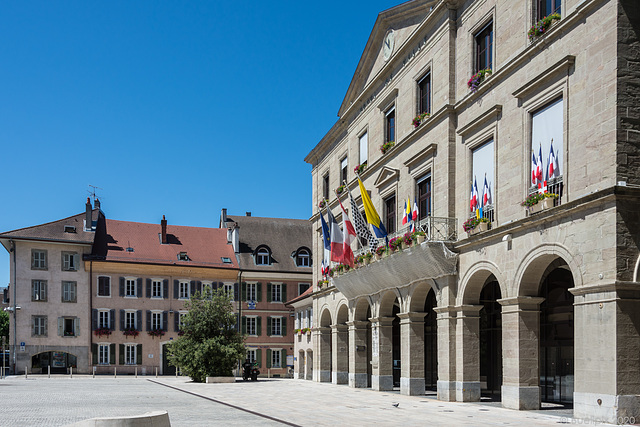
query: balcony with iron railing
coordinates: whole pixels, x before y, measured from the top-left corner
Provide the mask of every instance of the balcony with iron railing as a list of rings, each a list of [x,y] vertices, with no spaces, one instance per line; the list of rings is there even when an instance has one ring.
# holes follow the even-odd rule
[[[341,274],[335,274],[328,281],[350,299],[383,291],[389,289],[401,287],[422,279],[434,279],[456,273],[457,255],[449,249],[451,244],[457,240],[456,218],[429,217],[416,222],[414,230],[424,232],[424,242],[419,243],[415,241],[403,249],[385,249],[384,254],[373,256],[370,262],[362,263],[355,268]],[[387,236],[390,241],[395,237],[401,237],[410,232],[410,226],[406,226]],[[370,248],[366,245],[356,251],[356,256],[368,253]],[[386,243],[385,239],[379,239],[379,247],[384,247]]]

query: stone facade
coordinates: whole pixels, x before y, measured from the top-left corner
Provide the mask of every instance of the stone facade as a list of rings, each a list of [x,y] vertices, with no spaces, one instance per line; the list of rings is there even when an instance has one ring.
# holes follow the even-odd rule
[[[415,0],[380,13],[339,112],[339,120],[304,160],[312,165],[314,212],[325,193],[327,175],[330,190],[341,185],[343,158],[348,158],[347,187],[362,207],[354,166],[361,163],[363,135],[368,143],[367,166],[359,175],[384,223],[402,232],[403,200],[418,199],[426,208],[417,227],[426,231],[428,242],[377,261],[394,274],[382,289],[376,280],[377,265],[368,265],[334,278],[314,295],[314,379],[382,390],[398,387],[402,394],[422,394],[434,388],[440,400],[477,401],[484,395],[514,409],[537,409],[544,401],[574,406],[574,416],[615,422],[620,417],[640,417],[639,265],[640,179],[636,91],[640,76],[637,68],[639,15],[630,2],[610,0],[563,1],[559,18],[541,36],[531,39],[526,34],[537,19],[536,0],[419,1]],[[536,213],[521,206],[522,201],[537,189],[532,182],[532,164],[545,142],[539,135],[555,132],[556,172],[538,180],[559,196],[549,209]],[[483,197],[481,170],[489,177],[489,196],[482,213],[470,212],[470,189],[476,181]],[[455,273],[446,275],[425,263],[421,275],[406,266],[437,258],[454,259]],[[472,215],[488,219],[489,231],[467,233],[462,225]],[[473,92],[466,83],[481,66],[493,70]],[[320,212],[313,215],[315,254],[322,253]],[[425,110],[431,114],[415,128],[411,120]],[[389,59],[384,52],[391,30],[395,36]],[[340,211],[336,196],[329,196],[328,206],[334,213]],[[377,149],[393,135],[394,146],[385,153]],[[353,288],[370,289],[351,298]],[[430,79],[425,106],[424,78]],[[542,159],[544,173],[552,161]]]

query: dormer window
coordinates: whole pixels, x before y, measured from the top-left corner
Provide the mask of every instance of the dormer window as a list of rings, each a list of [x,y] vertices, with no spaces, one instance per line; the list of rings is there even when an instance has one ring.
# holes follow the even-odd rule
[[[306,249],[301,249],[297,251],[295,258],[296,262],[296,266],[301,267],[309,267],[310,265],[310,254],[308,250]]]
[[[180,252],[178,255],[178,260],[181,261],[189,261],[190,259],[186,252]]]
[[[76,233],[76,227],[74,226],[69,225],[65,225],[64,228],[64,232],[67,233]]]
[[[225,263],[229,264],[232,263],[231,258],[227,257],[221,257],[222,262]]]
[[[256,254],[256,265],[269,265],[271,264],[270,253],[268,249],[264,248],[259,248]]]

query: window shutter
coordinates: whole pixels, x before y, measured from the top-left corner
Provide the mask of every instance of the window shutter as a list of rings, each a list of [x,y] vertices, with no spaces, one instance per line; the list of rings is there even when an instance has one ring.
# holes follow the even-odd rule
[[[256,361],[259,367],[261,368],[262,366],[261,349],[257,349],[256,352]]]
[[[92,309],[92,330],[96,330],[97,329],[98,315],[98,310],[96,309]]]
[[[196,284],[196,288],[197,292],[202,292],[202,283],[201,281],[197,281]]]
[[[121,297],[125,296],[125,279],[124,277],[120,277],[120,288],[119,292]]]
[[[142,331],[142,325],[141,327],[142,319],[142,310],[137,310],[136,313],[136,328],[138,331]]]
[[[58,317],[58,334],[59,336],[63,336],[64,334],[63,327],[64,323],[64,319],[62,317]]]
[[[151,331],[151,312],[150,310],[146,310],[146,320],[147,328],[146,326],[147,331]]]
[[[246,334],[247,332],[247,320],[246,316],[242,316],[241,321],[241,332],[242,334]]]
[[[271,329],[271,317],[268,316],[267,319],[267,336],[271,336],[272,332]]]
[[[272,364],[272,351],[271,349],[267,349],[267,355],[266,366],[267,368],[271,368]]]
[[[286,356],[287,354],[286,349],[282,349],[281,352],[281,367],[284,368],[287,366],[286,361]]]
[[[121,309],[120,312],[120,331],[124,331],[125,327],[125,310]]]
[[[141,365],[142,363],[142,344],[137,344],[136,349],[136,364]]]
[[[144,295],[142,295],[142,291],[143,279],[141,278],[137,278],[136,281],[137,282],[136,297],[140,298]]]
[[[152,282],[150,278],[147,278],[146,281],[146,296],[147,298],[151,298],[152,294]]]
[[[176,301],[179,297],[179,282],[178,280],[174,280],[174,299],[176,299]]]
[[[110,311],[109,318],[109,328],[111,331],[115,331],[116,318],[115,315],[115,309],[111,309]]]
[[[282,284],[281,285],[281,300],[283,303],[287,301],[286,294],[287,285],[284,283]]]
[[[242,301],[246,301],[247,299],[247,286],[246,282],[242,282],[241,293],[241,299]]]
[[[162,327],[164,331],[168,331],[168,313],[167,311],[163,311],[163,327]]]
[[[282,336],[286,336],[286,327],[287,317],[281,317],[281,334]]]
[[[45,316],[44,319],[44,336],[48,336],[48,316]]]
[[[70,254],[64,254],[63,252],[62,256],[63,260],[63,270],[69,270],[70,268]]]
[[[73,260],[74,270],[79,270],[79,255],[77,254],[73,254]]]
[[[175,332],[179,332],[180,328],[179,327],[179,322],[180,316],[179,312],[174,312],[174,330]]]
[[[267,283],[267,291],[266,300],[267,302],[271,302],[272,300],[272,285],[271,283]]]
[[[110,349],[109,356],[109,363],[111,364],[115,364],[116,356],[116,344],[114,343],[109,345],[109,351]]]
[[[260,302],[261,300],[261,284],[259,281],[256,286],[257,290],[256,289],[257,302]]]
[[[261,336],[261,330],[262,332],[261,323],[261,316],[259,316],[257,317],[256,328],[257,336]]]
[[[94,365],[98,364],[98,344],[94,344],[96,343],[92,344],[92,364]]]
[[[238,301],[239,299],[239,284],[234,282],[233,287],[234,301]]]
[[[163,282],[163,297],[164,299],[168,299],[168,285],[169,281],[166,279],[164,279]]]
[[[124,344],[119,344],[119,363],[120,365],[124,365],[125,363],[125,348]]]
[[[196,293],[196,281],[192,280],[190,283],[189,295],[192,296]]]

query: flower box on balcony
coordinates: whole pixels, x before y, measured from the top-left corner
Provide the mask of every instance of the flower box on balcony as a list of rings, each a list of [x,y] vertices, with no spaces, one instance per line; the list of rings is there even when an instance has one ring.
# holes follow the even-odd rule
[[[388,151],[395,146],[395,141],[390,141],[388,142],[387,142],[381,146],[380,147],[381,152],[383,155]]]
[[[553,199],[549,198],[545,198],[545,199],[536,204],[532,205],[534,206],[529,207],[529,211],[531,214],[540,212],[541,211],[553,207]]]
[[[530,42],[534,42],[537,38],[545,34],[549,28],[553,25],[554,22],[561,19],[560,14],[554,13],[539,20],[532,26],[528,32],[528,35]]]
[[[426,233],[423,231],[414,231],[416,232],[412,233],[412,237],[413,239],[416,243],[418,245],[422,244],[426,239]]]
[[[520,204],[528,209],[529,214],[533,214],[549,208],[553,207],[554,203],[554,199],[558,198],[558,195],[553,193],[532,193]]]
[[[430,114],[425,112],[420,114],[414,118],[412,123],[414,127],[414,129],[419,127],[430,115]]]
[[[467,232],[469,236],[482,232],[487,231],[489,223],[488,219],[483,217],[479,218],[474,217],[468,219],[463,225],[463,229]]]
[[[468,87],[472,92],[476,92],[481,84],[486,78],[492,74],[492,69],[484,69],[480,70],[469,79],[467,83]]]

